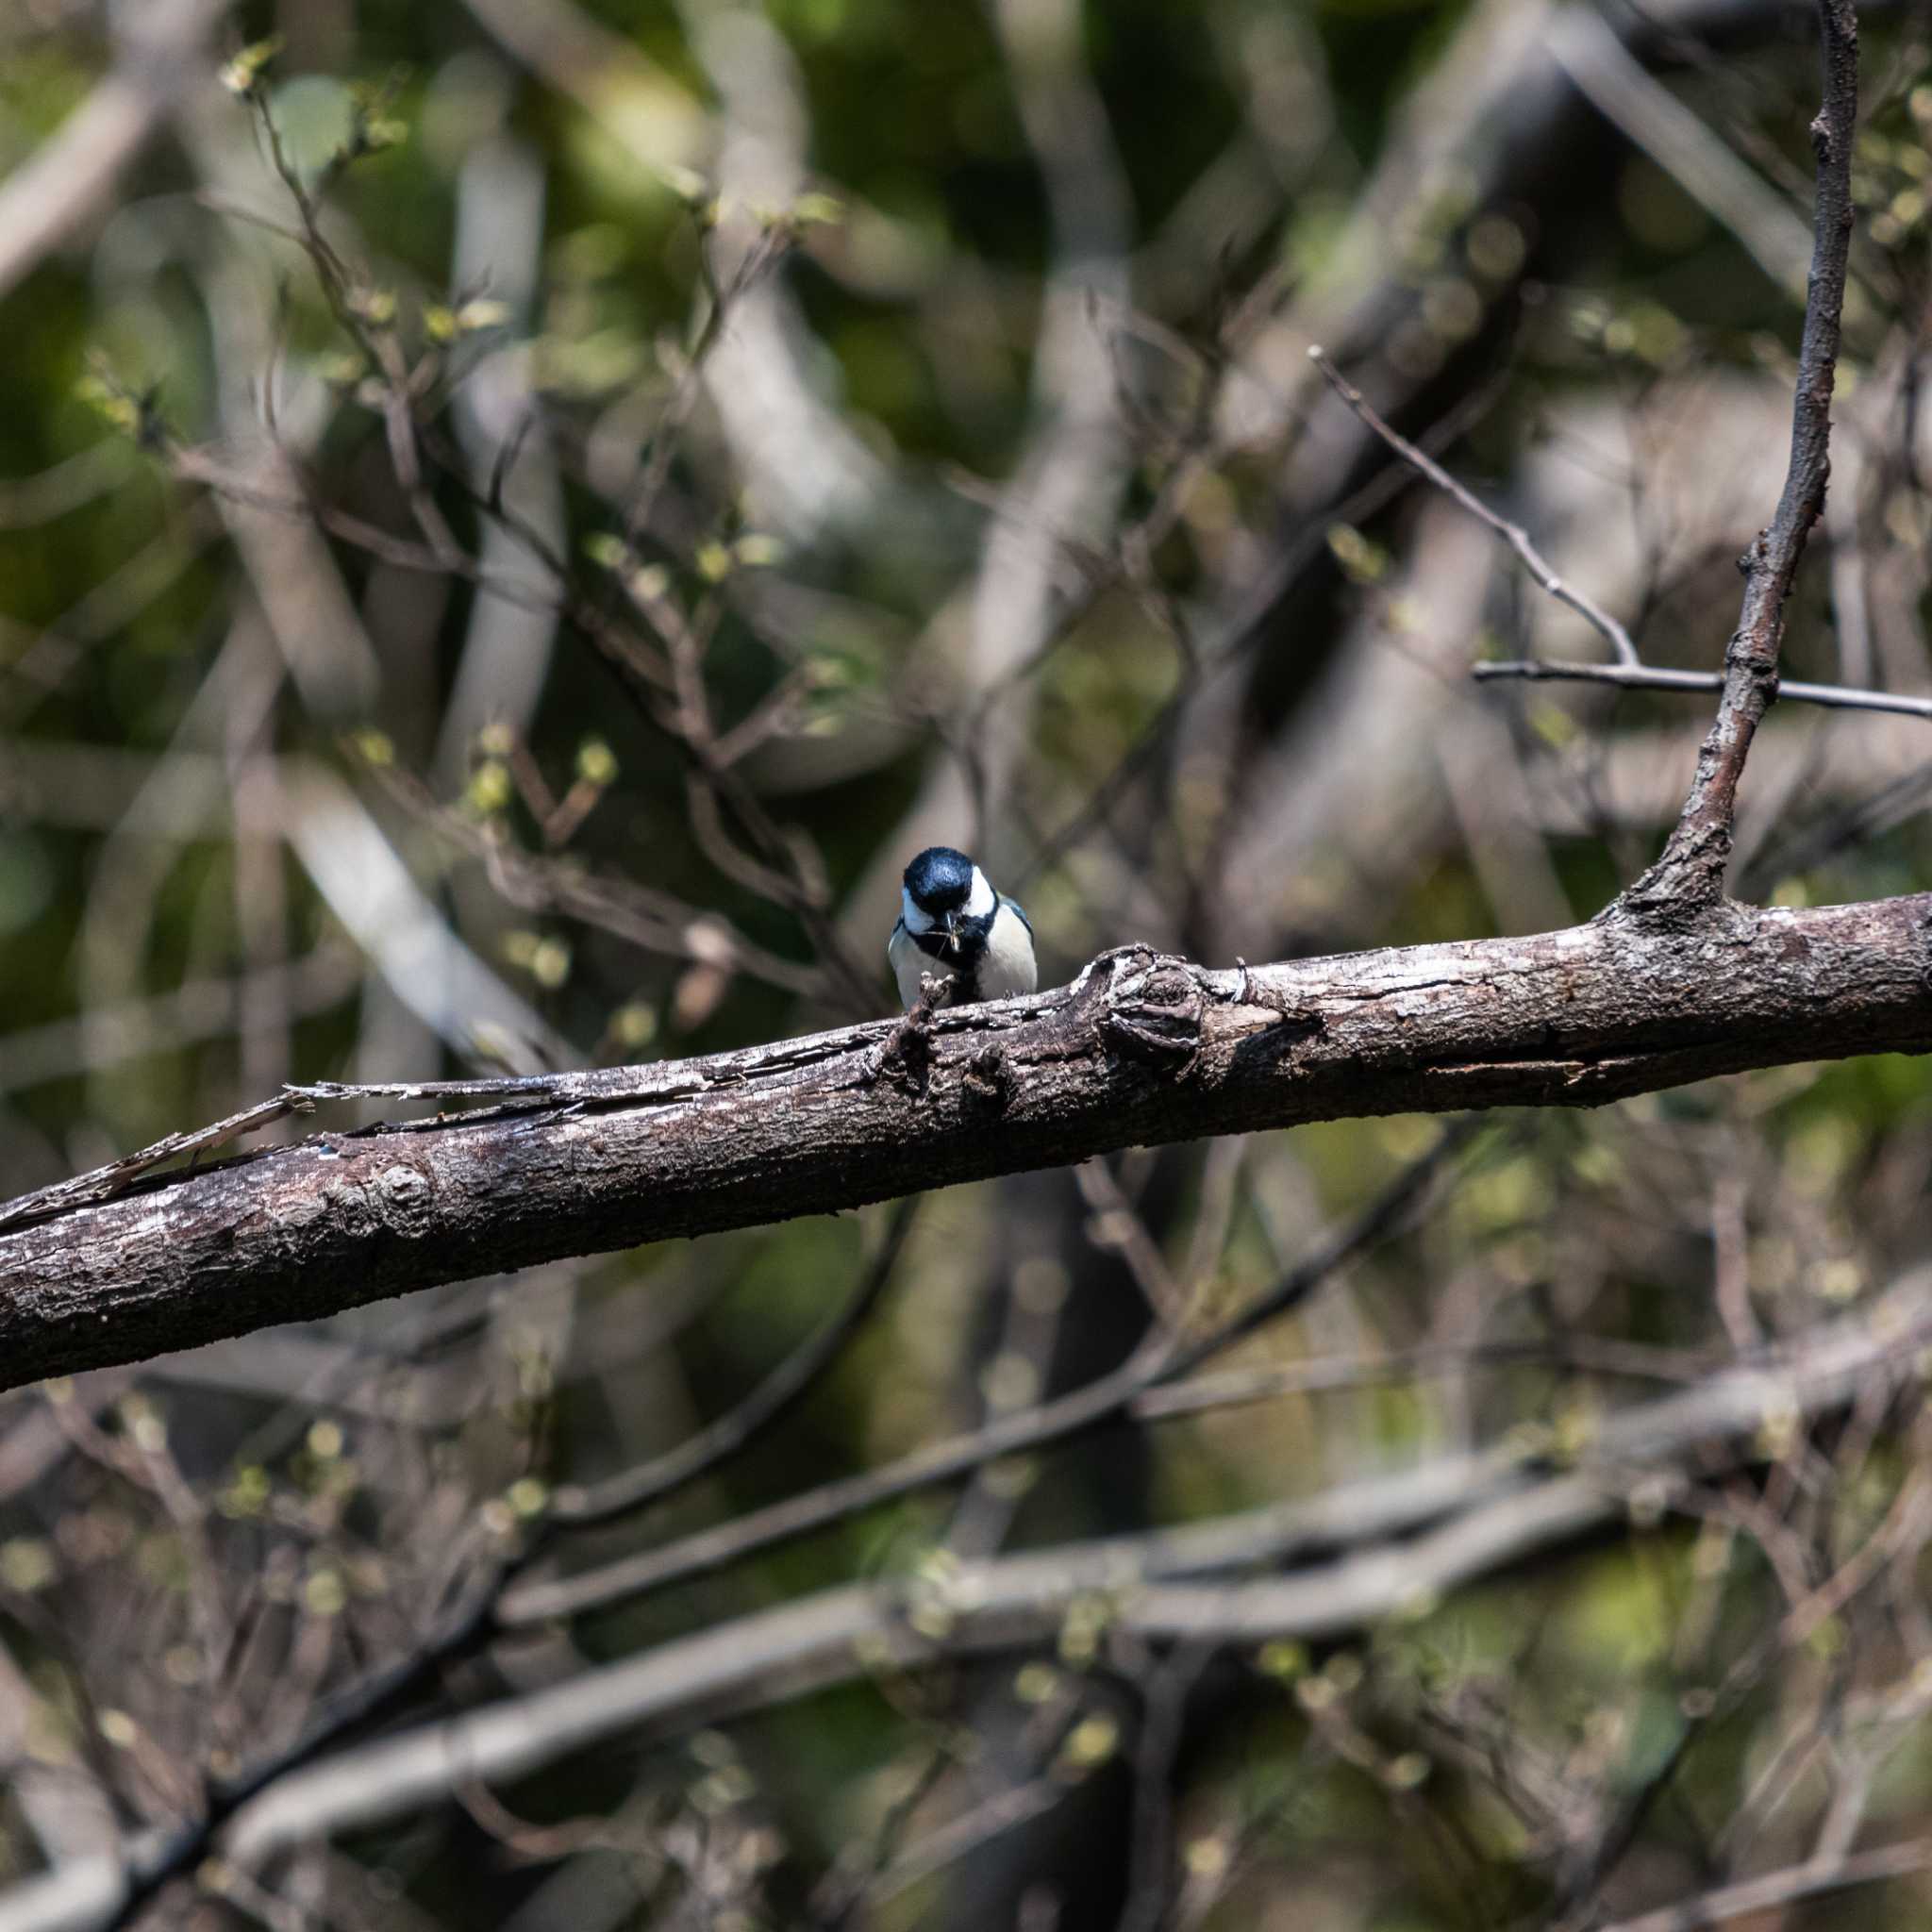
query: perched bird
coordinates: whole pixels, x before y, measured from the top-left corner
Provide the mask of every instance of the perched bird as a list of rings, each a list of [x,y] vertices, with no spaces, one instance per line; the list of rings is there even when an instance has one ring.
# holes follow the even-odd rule
[[[905,868],[901,915],[889,940],[888,956],[905,1008],[910,1009],[920,995],[923,974],[948,976],[952,982],[946,1004],[957,1005],[1004,998],[1034,991],[1038,977],[1032,928],[1022,908],[994,890],[973,859],[951,848],[934,847],[922,852]]]

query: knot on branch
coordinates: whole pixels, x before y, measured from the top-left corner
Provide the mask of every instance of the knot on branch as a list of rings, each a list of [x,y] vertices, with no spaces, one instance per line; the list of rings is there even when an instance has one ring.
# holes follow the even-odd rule
[[[882,1077],[900,1089],[923,1093],[929,1083],[933,1059],[934,1013],[948,991],[948,983],[941,975],[926,974],[922,977],[922,992],[884,1042],[867,1057],[861,1075],[864,1084],[872,1085]]]
[[[1094,977],[1099,1004],[1096,1025],[1108,1051],[1178,1077],[1189,1072],[1200,1053],[1205,997],[1197,976],[1186,961],[1155,953],[1149,946],[1130,946],[1102,956],[1095,967],[1106,967],[1105,976]]]
[[[995,1113],[1003,1112],[1010,1102],[1014,1087],[1014,1076],[1003,1049],[998,1044],[990,1044],[972,1056],[961,1074],[962,1090],[969,1105]]]
[[[397,1232],[413,1233],[422,1231],[428,1224],[433,1207],[434,1186],[428,1175],[413,1166],[398,1162],[386,1167],[375,1177],[371,1188],[378,1211],[385,1223]]]

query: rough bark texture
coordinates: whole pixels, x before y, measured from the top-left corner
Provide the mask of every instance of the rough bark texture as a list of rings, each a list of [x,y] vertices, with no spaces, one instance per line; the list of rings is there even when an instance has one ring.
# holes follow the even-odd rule
[[[1555,934],[1388,950],[1216,973],[1132,947],[1103,957],[1070,987],[1026,999],[824,1034],[705,1059],[506,1085],[508,1098],[487,1109],[308,1139],[197,1170],[141,1177],[105,1200],[63,1198],[0,1223],[0,1387],[119,1362],[439,1283],[570,1255],[845,1208],[920,1189],[1072,1161],[1120,1147],[1349,1116],[1516,1105],[1589,1105],[1742,1069],[1876,1051],[1932,1049],[1932,894],[1816,910],[1717,907],[1687,933],[1619,911]]]

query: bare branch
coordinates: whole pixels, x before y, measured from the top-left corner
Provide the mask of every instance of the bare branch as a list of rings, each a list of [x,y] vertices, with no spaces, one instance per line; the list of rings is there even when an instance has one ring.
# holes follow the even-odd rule
[[[1471,668],[1476,680],[1509,679],[1595,682],[1634,689],[1720,693],[1725,687],[1724,674],[1636,664],[1600,664],[1549,660],[1481,661]],[[1829,708],[1894,713],[1932,719],[1932,697],[1834,685],[1780,680],[1779,698]]]
[[[1076,1438],[1127,1412],[1143,1392],[1177,1380],[1305,1301],[1346,1261],[1403,1227],[1428,1193],[1428,1185],[1468,1136],[1453,1128],[1345,1223],[1329,1229],[1280,1280],[1206,1335],[1189,1341],[1159,1329],[1118,1369],[1046,1403],[995,1417],[980,1428],[915,1451],[891,1464],[829,1483],[667,1544],[559,1579],[514,1580],[497,1607],[496,1619],[508,1628],[530,1624],[627,1600],[730,1564],[901,1497],[968,1475],[1005,1457],[1029,1453]],[[557,1498],[557,1521],[572,1527],[579,1510],[567,1491]],[[622,1483],[613,1486],[615,1507],[628,1507]],[[608,1508],[583,1514],[588,1522],[614,1512]]]
[[[538,1260],[823,1212],[968,1179],[1067,1163],[1104,1151],[1322,1119],[1511,1105],[1585,1106],[1742,1069],[1864,1053],[1932,1049],[1932,894],[1829,908],[1734,908],[1721,934],[1692,949],[1643,921],[1605,921],[1533,937],[1439,944],[1214,972],[1139,947],[1106,954],[1066,989],[937,1014],[926,1065],[884,1078],[875,1050],[892,1030],[882,1022],[702,1059],[516,1081],[395,1090],[496,1101],[485,1111],[312,1138],[198,1173],[137,1182],[118,1198],[66,1209],[42,1196],[0,1214],[0,1378],[14,1386]],[[314,1088],[291,1098],[364,1097],[364,1091]]]
[[[1506,541],[1542,589],[1578,613],[1610,642],[1622,665],[1635,667],[1640,663],[1639,653],[1625,627],[1593,601],[1560,578],[1530,541],[1525,530],[1487,507],[1437,462],[1397,432],[1375,411],[1357,389],[1345,379],[1320,345],[1311,345],[1307,353],[1332,388],[1360,421],[1421,475]]]
[[[1857,99],[1857,25],[1853,0],[1819,0],[1824,101],[1810,126],[1818,159],[1813,257],[1794,393],[1790,463],[1776,511],[1740,562],[1747,579],[1738,628],[1727,648],[1723,696],[1676,827],[1657,862],[1625,892],[1620,904],[1641,913],[1671,915],[1715,905],[1722,898],[1731,849],[1737,789],[1757,724],[1778,692],[1778,666],[1784,633],[1784,609],[1810,529],[1823,513],[1829,465],[1830,408],[1836,374],[1854,209],[1850,180]]]
[[[559,1491],[552,1501],[556,1517],[574,1525],[587,1525],[660,1500],[719,1466],[791,1409],[823,1375],[875,1306],[902,1253],[919,1198],[915,1194],[901,1202],[879,1247],[845,1304],[823,1326],[731,1409],[663,1455],[598,1483]]]

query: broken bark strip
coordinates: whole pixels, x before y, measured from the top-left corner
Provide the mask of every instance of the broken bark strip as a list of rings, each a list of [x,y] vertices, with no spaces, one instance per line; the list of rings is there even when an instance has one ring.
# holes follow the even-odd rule
[[[1616,913],[1557,933],[1377,951],[1216,973],[1135,947],[1104,956],[1071,986],[1031,998],[937,1014],[925,1054],[883,1054],[890,1022],[700,1059],[522,1084],[506,1106],[309,1139],[192,1171],[141,1177],[110,1200],[58,1204],[0,1236],[0,1387],[129,1360],[432,1285],[584,1253],[842,1209],[918,1190],[1071,1162],[1121,1147],[1346,1117],[1519,1105],[1588,1105],[1745,1069],[1878,1051],[1932,1051],[1932,893],[1819,910],[1724,907],[1688,934]]]

